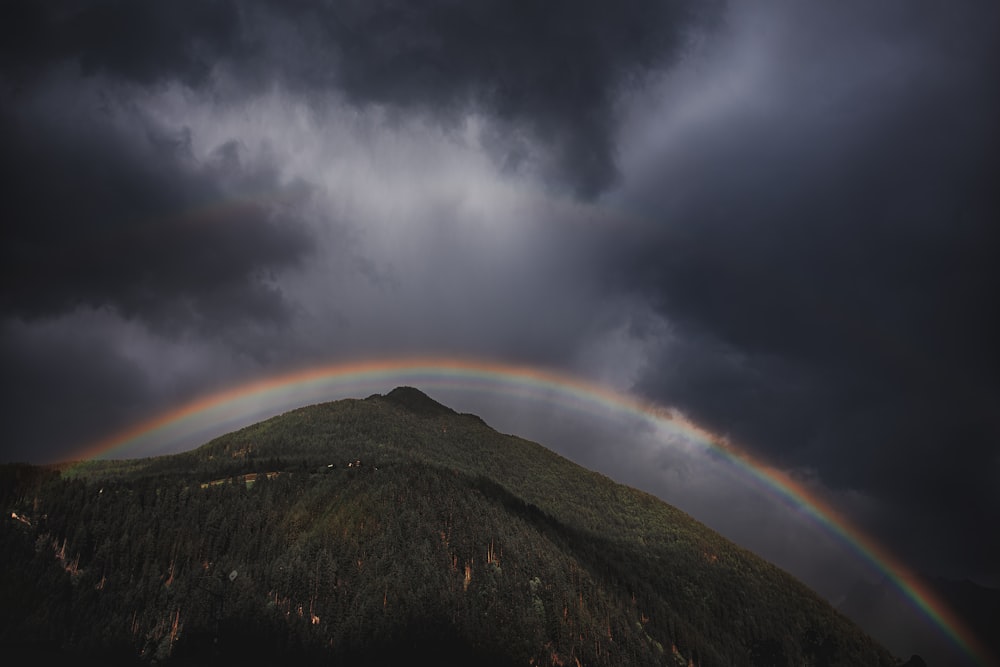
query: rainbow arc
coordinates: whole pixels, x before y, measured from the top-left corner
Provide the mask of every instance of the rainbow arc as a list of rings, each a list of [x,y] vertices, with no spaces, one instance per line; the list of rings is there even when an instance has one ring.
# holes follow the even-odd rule
[[[412,384],[421,388],[468,389],[535,397],[577,409],[602,408],[647,419],[678,435],[699,443],[731,464],[735,469],[804,513],[880,573],[958,647],[983,666],[993,664],[987,650],[964,624],[919,578],[909,573],[904,563],[862,531],[826,501],[788,473],[769,464],[677,412],[608,387],[561,372],[528,366],[481,360],[446,358],[403,358],[328,365],[257,380],[208,395],[149,419],[86,448],[77,458],[84,460],[122,456],[154,440],[188,440],[199,433],[244,425],[251,419],[309,403],[341,397],[347,389],[357,392],[385,391],[388,384]]]

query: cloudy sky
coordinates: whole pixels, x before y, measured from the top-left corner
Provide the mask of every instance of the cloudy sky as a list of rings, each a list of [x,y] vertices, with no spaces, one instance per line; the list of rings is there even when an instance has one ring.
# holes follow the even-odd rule
[[[670,406],[808,482],[917,571],[1000,586],[1000,327],[997,322],[1000,174],[1000,8],[988,0],[807,3],[777,0],[734,2],[459,0],[238,3],[195,0],[157,3],[17,0],[4,3],[0,23],[0,205],[0,374],[4,460],[50,461],[71,456],[86,443],[174,405],[245,380],[322,363],[412,355],[478,357],[561,370]],[[819,568],[818,540],[791,537],[782,526],[797,519],[768,500],[731,503],[748,491],[723,473],[681,474],[682,465],[637,432],[611,455],[605,443],[621,431],[557,420],[540,409],[478,399],[468,404],[500,428],[542,439],[574,459],[658,494],[806,577]]]

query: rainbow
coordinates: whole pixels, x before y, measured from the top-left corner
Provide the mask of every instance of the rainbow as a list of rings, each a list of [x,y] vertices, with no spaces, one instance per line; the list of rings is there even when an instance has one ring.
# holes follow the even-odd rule
[[[796,508],[848,546],[855,554],[884,576],[960,649],[982,665],[995,664],[981,643],[958,618],[922,581],[908,572],[906,565],[861,531],[830,504],[786,472],[772,466],[733,444],[730,440],[701,427],[678,412],[592,382],[554,370],[482,360],[443,358],[407,358],[337,364],[292,372],[250,382],[203,397],[138,424],[85,449],[77,459],[109,458],[154,442],[186,442],[214,430],[215,435],[245,424],[253,419],[312,402],[342,397],[347,392],[384,391],[389,383],[509,394],[553,402],[570,408],[610,410],[649,420],[673,433],[699,443],[729,462],[734,468]]]

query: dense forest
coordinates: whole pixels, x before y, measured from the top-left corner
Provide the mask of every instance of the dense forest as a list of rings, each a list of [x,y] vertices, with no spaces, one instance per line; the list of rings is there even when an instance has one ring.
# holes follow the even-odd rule
[[[532,442],[498,433],[475,416],[458,414],[411,388],[400,388],[388,394],[305,407],[224,436],[188,453],[142,460],[96,461],[54,468],[13,465],[0,466],[0,599],[0,646],[33,657],[124,664],[217,664],[238,659],[246,665],[301,663],[559,665],[896,665],[895,659],[803,584],[661,501],[586,470]]]

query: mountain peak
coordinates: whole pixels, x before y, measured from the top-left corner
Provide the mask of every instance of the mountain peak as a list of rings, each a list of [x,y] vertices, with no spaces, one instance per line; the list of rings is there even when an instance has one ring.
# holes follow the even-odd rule
[[[385,399],[397,404],[418,415],[425,416],[456,415],[455,411],[434,400],[416,388],[408,386],[401,386],[394,389],[385,395]]]

